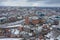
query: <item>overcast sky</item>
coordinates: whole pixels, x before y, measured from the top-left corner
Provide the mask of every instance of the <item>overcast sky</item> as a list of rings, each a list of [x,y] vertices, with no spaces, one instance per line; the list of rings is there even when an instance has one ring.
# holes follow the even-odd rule
[[[60,7],[60,0],[0,0],[0,6],[34,6],[47,7]]]

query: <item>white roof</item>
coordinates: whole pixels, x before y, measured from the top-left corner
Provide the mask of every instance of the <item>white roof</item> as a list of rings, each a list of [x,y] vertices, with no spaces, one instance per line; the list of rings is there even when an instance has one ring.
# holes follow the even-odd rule
[[[1,17],[0,19],[6,19],[6,17]]]
[[[60,40],[60,35],[56,38],[59,40]]]
[[[37,16],[33,16],[32,19],[35,19],[33,20],[38,19],[39,19]]]

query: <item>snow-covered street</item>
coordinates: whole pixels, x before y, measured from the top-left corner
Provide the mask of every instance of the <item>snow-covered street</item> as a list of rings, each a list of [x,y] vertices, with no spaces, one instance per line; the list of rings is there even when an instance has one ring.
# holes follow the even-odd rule
[[[23,40],[23,38],[0,38],[0,40]]]

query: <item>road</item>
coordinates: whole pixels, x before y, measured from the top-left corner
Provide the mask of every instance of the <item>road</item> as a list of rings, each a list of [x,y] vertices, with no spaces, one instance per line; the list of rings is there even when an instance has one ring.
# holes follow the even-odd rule
[[[23,40],[23,38],[0,38],[0,40]]]
[[[17,25],[23,23],[25,19],[22,20],[11,23],[6,23],[1,25],[0,23],[0,28],[7,28],[9,26]]]

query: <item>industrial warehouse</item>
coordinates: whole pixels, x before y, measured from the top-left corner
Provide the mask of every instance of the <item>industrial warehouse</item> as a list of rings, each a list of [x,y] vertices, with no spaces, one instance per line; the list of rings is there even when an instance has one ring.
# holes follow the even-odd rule
[[[19,39],[20,38],[22,40],[60,40],[60,8],[58,7],[0,7],[0,38],[18,38]]]

